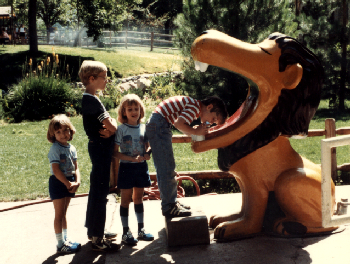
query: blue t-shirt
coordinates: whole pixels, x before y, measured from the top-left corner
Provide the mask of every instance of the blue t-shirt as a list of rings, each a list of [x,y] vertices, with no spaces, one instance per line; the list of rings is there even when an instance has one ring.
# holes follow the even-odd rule
[[[75,166],[73,162],[77,160],[77,153],[76,149],[73,145],[69,144],[66,146],[62,145],[58,142],[54,142],[51,147],[48,156],[50,163],[50,171],[51,175],[54,175],[52,168],[52,164],[54,163],[58,163],[60,169],[64,174],[67,178],[67,176],[71,176],[75,174]]]
[[[120,153],[130,156],[135,157],[139,155],[144,157],[145,151],[145,143],[149,141],[145,137],[145,125],[141,124],[134,126],[126,124],[118,125],[118,127],[115,138],[115,143],[120,146]],[[124,160],[120,160],[120,162],[131,163],[136,163]]]

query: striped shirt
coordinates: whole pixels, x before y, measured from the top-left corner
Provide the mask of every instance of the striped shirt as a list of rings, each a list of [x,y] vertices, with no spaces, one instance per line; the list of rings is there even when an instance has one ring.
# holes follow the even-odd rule
[[[168,122],[172,124],[180,117],[185,120],[187,124],[190,124],[199,117],[201,110],[201,105],[200,101],[187,96],[175,96],[167,99],[161,102],[156,108],[154,112],[161,114],[165,118],[166,118]]]

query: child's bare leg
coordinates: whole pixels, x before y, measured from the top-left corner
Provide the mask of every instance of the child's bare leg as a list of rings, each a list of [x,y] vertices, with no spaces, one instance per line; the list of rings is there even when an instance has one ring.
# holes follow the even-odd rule
[[[128,208],[131,201],[133,190],[134,189],[121,189],[121,206],[125,207],[123,208]]]
[[[64,211],[65,209],[64,215],[62,219],[62,227],[63,229],[67,229],[67,220],[66,218],[67,210],[71,200],[71,197],[65,197],[64,200],[65,198]]]
[[[134,204],[141,204],[143,202],[143,198],[144,188],[140,188],[134,187],[133,190],[134,188],[133,196],[133,200]]]
[[[57,199],[53,200],[53,203],[55,212],[54,225],[54,229],[56,234],[62,233],[63,223],[63,218],[65,218],[66,208],[65,203],[66,205],[66,201],[65,198],[61,198],[63,199]]]

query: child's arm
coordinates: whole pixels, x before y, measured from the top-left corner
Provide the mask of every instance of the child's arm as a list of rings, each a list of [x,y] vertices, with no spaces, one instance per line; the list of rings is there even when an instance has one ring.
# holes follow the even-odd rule
[[[179,117],[174,123],[174,126],[179,130],[185,134],[190,135],[203,135],[207,134],[208,130],[208,126],[202,123],[201,125],[195,127],[191,127],[191,126],[187,124],[184,118]]]
[[[80,186],[81,180],[80,172],[77,161],[73,161],[73,163],[75,166],[75,173],[76,181],[72,183],[72,188],[69,192],[71,193],[75,193],[79,187]]]
[[[113,157],[114,158],[121,160],[124,160],[134,162],[141,162],[145,160],[145,158],[141,156],[132,157],[124,154],[120,152],[119,151],[119,145],[115,144],[115,147]]]
[[[106,129],[104,125],[103,124],[103,129],[101,129],[99,130],[100,136],[100,137],[104,138],[108,138],[114,135],[115,135],[115,133],[110,131],[111,130]]]
[[[56,178],[62,182],[66,187],[69,191],[72,187],[72,183],[69,181],[68,181],[66,177],[60,169],[58,163],[52,163],[52,169],[54,174]]]
[[[149,142],[147,142],[145,143],[145,147],[146,153],[144,155],[144,159],[146,160],[150,160],[151,148]]]
[[[113,118],[105,118],[102,122],[102,123],[105,127],[108,130],[114,134],[116,132],[117,128],[117,123],[115,119]]]
[[[117,184],[118,175],[119,167],[120,163],[119,165],[120,160],[116,157],[113,154],[112,162],[111,164],[113,173],[111,174],[110,179],[110,188],[116,188]],[[119,151],[119,147],[116,143],[114,146],[114,153]]]

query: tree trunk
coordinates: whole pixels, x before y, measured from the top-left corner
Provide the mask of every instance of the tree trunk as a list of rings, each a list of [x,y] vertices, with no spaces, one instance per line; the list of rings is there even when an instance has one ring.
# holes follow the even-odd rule
[[[29,38],[30,52],[34,53],[38,52],[37,30],[36,27],[36,8],[37,0],[29,0],[28,20],[29,22]]]

